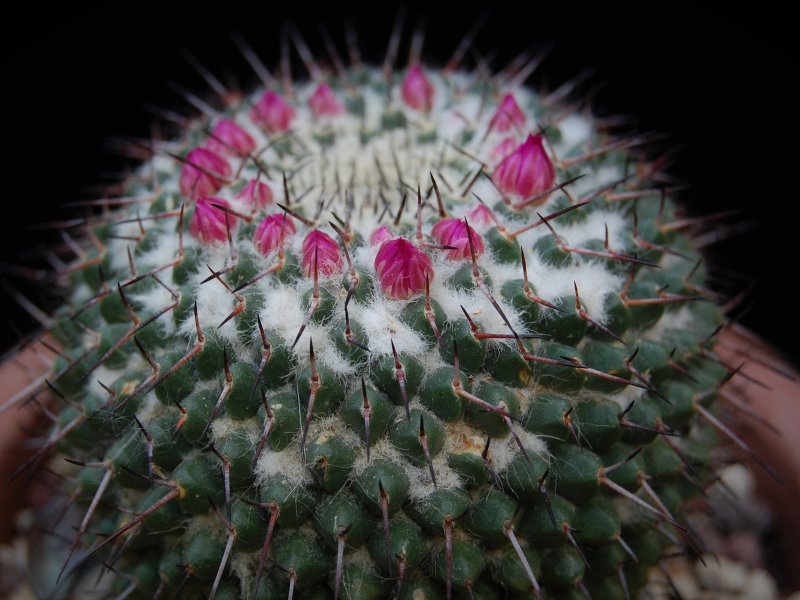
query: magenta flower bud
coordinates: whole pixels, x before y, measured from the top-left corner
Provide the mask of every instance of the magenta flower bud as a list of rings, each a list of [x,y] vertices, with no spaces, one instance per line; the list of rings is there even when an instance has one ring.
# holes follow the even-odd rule
[[[228,227],[232,231],[236,229],[237,219],[235,215],[218,207],[230,208],[228,201],[222,198],[208,197],[198,198],[190,223],[190,234],[204,244],[214,244],[228,241]]]
[[[206,147],[213,152],[222,155],[240,156],[245,155],[253,151],[256,146],[255,140],[243,129],[230,119],[221,119],[214,127]]]
[[[403,299],[424,290],[426,285],[426,279],[432,280],[434,275],[431,260],[424,252],[409,241],[403,238],[396,238],[384,241],[379,248],[375,258],[374,265],[382,290],[387,297],[394,299]]]
[[[251,118],[258,124],[262,126],[269,132],[283,132],[289,129],[295,116],[295,112],[293,108],[287,104],[281,96],[273,91],[266,91],[259,101],[253,108],[251,112]]]
[[[470,237],[476,256],[481,255],[484,251],[484,243],[481,236],[470,225],[468,230],[466,224],[463,220],[454,218],[448,218],[442,220],[435,224],[431,232],[432,237],[437,240],[440,244],[454,247],[454,249],[447,251],[446,257],[451,260],[471,259],[470,241]]]
[[[226,160],[217,154],[205,148],[195,148],[188,153],[181,170],[179,183],[181,192],[185,197],[189,198],[214,195],[225,185],[225,180],[231,176],[231,169]]]
[[[314,230],[307,235],[302,244],[302,252],[303,256],[302,260],[304,271],[310,278],[314,273],[315,260],[319,274],[326,276],[332,275],[340,270],[342,266],[342,260],[337,242],[327,234],[319,230]]]
[[[555,168],[544,150],[542,134],[534,135],[529,135],[526,141],[515,149],[512,153],[505,157],[495,170],[493,176],[494,181],[503,193],[523,197],[534,196],[551,188],[555,180]]]
[[[284,213],[278,213],[266,216],[258,226],[254,235],[254,243],[257,249],[261,254],[266,255],[281,245],[281,235],[285,240],[296,234],[296,228],[290,217]]]
[[[273,201],[273,195],[271,189],[266,183],[255,180],[251,180],[235,195],[236,199],[243,201],[250,207],[251,211],[255,212],[256,210],[263,209]]]
[[[505,132],[514,129],[520,129],[524,127],[526,118],[524,114],[519,107],[514,97],[511,93],[505,94],[490,123],[490,130],[501,132]]]
[[[309,105],[316,117],[326,116],[335,116],[344,112],[344,107],[337,99],[332,89],[327,84],[320,84],[313,93],[309,99]]]
[[[434,90],[433,86],[430,82],[424,75],[419,64],[410,68],[402,84],[402,98],[406,105],[416,110],[428,112],[431,108],[433,103]]]
[[[393,235],[388,227],[384,225],[376,229],[370,236],[370,244],[372,247],[381,245],[384,242],[393,238]]]

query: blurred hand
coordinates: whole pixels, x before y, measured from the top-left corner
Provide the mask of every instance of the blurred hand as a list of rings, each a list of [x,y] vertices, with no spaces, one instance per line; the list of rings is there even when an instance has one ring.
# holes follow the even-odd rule
[[[26,389],[36,385],[50,370],[54,354],[38,342],[34,342],[23,348],[6,356],[0,364],[0,412],[5,404],[16,397],[21,400],[13,407],[0,414],[0,543],[7,540],[13,532],[14,516],[17,510],[25,506],[41,505],[43,493],[42,484],[29,473],[23,473],[12,482],[8,480],[35,450],[29,443],[36,434],[45,431],[49,423],[36,406],[26,402]],[[37,395],[40,402],[48,402],[47,392]]]
[[[782,478],[783,483],[779,483],[741,452],[737,454],[744,464],[748,465],[757,482],[757,494],[772,510],[775,530],[778,535],[776,556],[768,556],[770,569],[781,573],[780,583],[791,589],[800,589],[800,462],[800,374],[755,334],[740,326],[733,326],[722,331],[716,349],[717,354],[727,363],[734,366],[744,363],[743,372],[760,383],[736,376],[723,389],[739,400],[747,403],[750,409],[777,429],[779,434],[757,423],[734,407],[730,411],[734,416],[742,415],[730,426],[756,454]]]

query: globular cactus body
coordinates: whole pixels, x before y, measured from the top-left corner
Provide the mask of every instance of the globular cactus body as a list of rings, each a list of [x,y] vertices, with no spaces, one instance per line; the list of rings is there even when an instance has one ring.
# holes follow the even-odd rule
[[[646,138],[613,139],[598,120],[559,107],[556,95],[538,95],[520,84],[526,68],[498,79],[483,72],[429,69],[417,62],[398,74],[358,65],[326,73],[312,63],[311,81],[279,83],[260,68],[268,87],[209,109],[131,178],[118,208],[92,220],[87,253],[70,269],[71,303],[51,332],[64,351],[49,382],[65,401],[50,441],[81,466],[71,492],[87,509],[65,571],[100,557],[113,568],[114,586],[138,597],[344,598],[622,598],[639,590],[664,550],[672,544],[698,545],[680,518],[683,502],[697,492],[715,436],[712,400],[728,371],[715,360],[707,341],[722,318],[705,285],[702,263],[670,197],[651,190],[651,166],[630,152]]]

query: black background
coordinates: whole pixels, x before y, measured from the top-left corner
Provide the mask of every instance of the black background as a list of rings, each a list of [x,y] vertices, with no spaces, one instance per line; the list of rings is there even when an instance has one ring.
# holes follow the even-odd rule
[[[788,58],[792,19],[761,7],[743,12],[717,12],[680,3],[617,5],[611,9],[526,2],[526,11],[497,3],[472,9],[408,5],[407,33],[419,15],[427,15],[425,53],[432,64],[444,62],[483,9],[491,15],[475,45],[484,55],[494,49],[496,69],[536,41],[558,39],[537,79],[553,87],[590,66],[594,73],[591,83],[604,82],[595,99],[599,112],[632,115],[639,130],[668,132],[679,149],[673,171],[693,186],[685,199],[692,211],[702,213],[738,208],[749,230],[711,249],[715,273],[730,290],[741,290],[752,284],[742,321],[775,343],[796,362],[799,354],[793,339],[799,332],[796,299],[787,287],[796,281],[796,202],[800,200],[792,167],[796,152],[796,98],[789,88],[799,69]],[[241,31],[270,66],[278,56],[280,23],[292,19],[316,52],[323,52],[316,24],[323,21],[341,43],[344,17],[353,17],[365,59],[382,60],[395,12],[394,6],[376,5],[365,8],[332,3],[320,9],[298,3],[243,5],[228,2],[205,5],[190,3],[168,7],[145,3],[43,9],[32,5],[2,26],[0,138],[1,262],[13,264],[48,237],[29,225],[71,214],[60,206],[67,201],[98,197],[98,184],[110,181],[129,162],[108,152],[108,139],[148,136],[154,119],[144,108],[147,103],[189,112],[184,101],[167,85],[170,80],[203,93],[206,89],[178,51],[186,47],[223,80],[233,76],[245,87],[255,79],[227,35],[233,28]],[[14,339],[14,329],[29,330],[31,320],[0,290],[0,340],[3,348]],[[33,295],[32,287],[1,270],[0,277]],[[405,42],[399,60],[405,65]]]

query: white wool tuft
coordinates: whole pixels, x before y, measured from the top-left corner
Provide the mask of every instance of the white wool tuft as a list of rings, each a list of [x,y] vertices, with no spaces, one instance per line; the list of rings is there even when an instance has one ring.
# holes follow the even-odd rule
[[[448,456],[455,452],[467,452],[480,455],[485,445],[486,437],[483,433],[473,428],[462,421],[451,423],[445,423],[445,443],[442,454]]]
[[[157,244],[136,259],[137,269],[141,272],[146,272],[170,263],[174,261],[178,255],[180,244],[180,240],[173,230],[170,229],[166,231],[160,231],[161,235]],[[156,275],[167,285],[171,285],[172,268]],[[186,238],[191,236],[184,236],[184,247],[188,246]]]
[[[238,342],[235,319],[227,323],[222,327],[218,329],[219,324],[231,313],[235,304],[235,297],[220,281],[213,279],[205,283],[200,283],[212,273],[203,265],[208,264],[213,269],[219,269],[226,264],[227,257],[219,245],[206,249],[208,255],[203,257],[200,262],[201,268],[190,280],[190,284],[186,286],[197,304],[198,317],[201,328],[204,332],[214,330],[223,338],[234,344]],[[179,325],[178,330],[183,336],[194,339],[196,330],[193,314],[190,310],[189,316]]]
[[[624,278],[610,272],[599,262],[579,259],[575,259],[570,269],[558,269],[542,261],[537,252],[530,252],[527,261],[529,281],[537,294],[546,300],[553,301],[561,297],[574,295],[574,284],[578,285],[581,300],[591,317],[603,323],[606,316],[606,297],[622,289]]]
[[[265,305],[260,314],[263,326],[269,335],[277,334],[285,344],[291,345],[304,319],[305,311],[302,305],[302,293],[290,286],[281,286],[277,285],[265,291]]]
[[[309,431],[307,440],[307,444],[314,442],[322,443],[331,437],[335,437],[341,440],[344,444],[357,451],[360,451],[362,444],[357,434],[337,416],[328,416],[324,417],[317,417],[313,419],[309,427]]]
[[[438,456],[431,458],[438,486],[434,486],[427,464],[417,467],[406,460],[402,464],[405,472],[410,482],[409,497],[412,501],[418,501],[425,498],[438,488],[449,489],[459,489],[464,486],[461,477],[448,465],[446,453],[442,452]]]
[[[113,230],[115,237],[107,242],[107,254],[110,258],[111,267],[116,271],[125,273],[129,273],[129,269],[128,248],[132,253],[135,249],[137,243],[132,239],[119,239],[122,238],[137,238],[142,234],[138,223],[136,221],[123,223],[119,222],[113,226]]]
[[[341,375],[349,375],[355,372],[355,367],[343,357],[329,335],[332,328],[330,324],[309,324],[295,350],[302,364],[308,363],[309,357],[309,351],[310,347],[309,340],[313,340],[315,355],[318,361],[318,365],[326,367],[335,373]]]
[[[576,198],[594,191],[604,186],[621,180],[625,174],[619,167],[604,165],[597,168],[591,172],[591,176],[579,179],[569,186],[569,191]]]
[[[365,471],[371,464],[377,460],[386,460],[396,464],[399,469],[407,469],[408,463],[401,455],[398,450],[394,448],[385,436],[371,446],[370,453],[370,459],[368,462],[365,453],[357,457],[354,463],[352,474],[356,477]]]
[[[156,172],[171,173],[174,169],[174,158],[164,155],[156,153],[153,157],[151,164],[151,168]]]
[[[590,141],[590,137],[592,129],[592,125],[590,120],[578,114],[572,114],[560,121],[559,128],[561,135],[561,140],[557,147],[557,152],[561,157],[568,151],[572,149],[583,145]]]
[[[473,198],[477,196],[491,209],[495,204],[502,199],[500,193],[488,178],[479,178],[476,182],[471,191]],[[455,216],[463,216],[471,207],[472,201],[468,205],[464,205]],[[501,218],[501,222],[506,223],[506,219]],[[474,228],[479,229],[476,223]],[[471,227],[474,225],[470,223]]]
[[[211,438],[218,443],[233,433],[237,436],[245,436],[251,444],[255,445],[258,442],[262,429],[256,418],[252,418],[244,420],[233,419],[228,417],[219,417],[214,419],[211,425]]]
[[[285,478],[294,485],[306,485],[312,481],[303,463],[300,453],[299,442],[291,444],[284,450],[277,452],[265,447],[255,467],[254,472],[257,485],[262,486],[271,478],[280,476]]]
[[[621,212],[602,209],[597,209],[588,213],[586,220],[579,220],[567,226],[563,226],[556,220],[553,225],[560,236],[564,237],[569,245],[579,247],[591,240],[604,240],[605,232],[607,226],[609,237],[609,243],[612,248],[619,247],[622,243],[631,241],[624,235],[630,235],[629,220]],[[544,232],[547,230],[540,227],[540,231]]]
[[[500,439],[493,438],[490,447],[490,456],[493,464],[498,474],[505,472],[513,459],[522,454],[513,436],[509,434],[505,437]],[[515,430],[523,445],[529,453],[531,452],[544,457],[548,456],[547,446],[541,437],[529,432],[519,425],[515,425]]]
[[[175,300],[170,292],[162,285],[157,284],[145,293],[131,294],[129,297],[130,302],[142,309],[137,309],[137,313],[143,321],[156,314],[163,312],[165,308],[173,304]],[[145,327],[161,327],[167,335],[175,333],[176,328],[175,323],[170,312],[163,314]]]
[[[399,315],[407,302],[389,300],[381,295],[375,295],[369,303],[363,305],[356,303],[351,304],[350,316],[361,324],[365,331],[367,338],[367,344],[373,356],[391,354],[391,340],[398,352],[404,352],[417,358],[421,357],[427,349],[427,345],[424,339],[413,330],[402,322]]]

